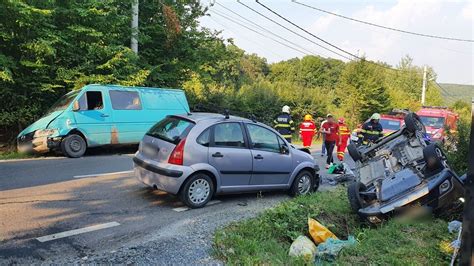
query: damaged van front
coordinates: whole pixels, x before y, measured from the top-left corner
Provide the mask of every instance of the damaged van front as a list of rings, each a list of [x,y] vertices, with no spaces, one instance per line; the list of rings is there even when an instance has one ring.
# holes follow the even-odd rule
[[[72,91],[62,97],[48,110],[44,116],[20,132],[17,138],[17,147],[19,152],[28,153],[36,152],[37,153],[44,153],[59,147],[63,136],[67,135],[71,129],[70,127],[71,121],[70,113],[64,111],[71,108],[71,104],[78,95],[79,91]]]

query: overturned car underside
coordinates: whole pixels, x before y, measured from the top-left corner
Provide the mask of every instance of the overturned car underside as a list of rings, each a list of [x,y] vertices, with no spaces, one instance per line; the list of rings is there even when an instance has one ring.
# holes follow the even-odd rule
[[[348,186],[348,195],[352,210],[371,223],[377,223],[392,214],[406,209],[413,206],[422,206],[431,211],[436,212],[451,205],[464,195],[463,178],[458,177],[454,171],[450,169],[445,155],[438,145],[428,143],[424,138],[425,130],[423,125],[415,113],[410,113],[405,118],[405,125],[399,130],[383,138],[369,146],[357,146],[353,144],[349,145],[348,150],[350,155],[356,163],[357,167],[355,172],[356,180]]]

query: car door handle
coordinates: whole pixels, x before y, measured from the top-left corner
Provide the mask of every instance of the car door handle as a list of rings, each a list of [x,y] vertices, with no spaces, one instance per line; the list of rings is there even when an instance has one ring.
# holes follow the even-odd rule
[[[253,157],[258,160],[263,159],[265,158],[259,154]]]
[[[212,157],[217,157],[221,158],[225,156],[219,152],[215,152],[217,153],[212,154]]]
[[[101,114],[101,117],[109,117],[109,115],[107,114]]]

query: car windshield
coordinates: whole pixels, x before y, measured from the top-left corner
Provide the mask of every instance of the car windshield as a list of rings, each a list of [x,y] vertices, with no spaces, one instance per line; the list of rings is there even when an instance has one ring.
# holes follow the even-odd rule
[[[428,127],[436,128],[436,129],[444,127],[444,125],[445,119],[442,117],[421,116],[420,115],[420,119],[423,124]]]
[[[165,141],[170,142],[177,144],[180,140],[186,136],[190,130],[195,124],[187,120],[176,117],[167,117],[159,122],[149,130],[146,134],[150,136],[158,138]]]
[[[64,95],[58,100],[54,103],[46,113],[47,114],[57,111],[65,110],[76,96],[77,96],[80,90],[74,90],[76,91],[72,91]]]
[[[384,119],[380,119],[380,124],[381,124],[383,129],[386,130],[393,130],[395,131],[400,129],[401,123],[400,121],[394,120]]]

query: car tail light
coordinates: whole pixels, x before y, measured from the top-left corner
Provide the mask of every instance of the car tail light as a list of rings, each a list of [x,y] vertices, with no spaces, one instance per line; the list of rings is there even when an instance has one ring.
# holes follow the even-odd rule
[[[183,138],[176,146],[172,152],[169,158],[168,163],[173,164],[179,165],[183,165],[184,152],[184,148],[186,140],[186,138]]]

